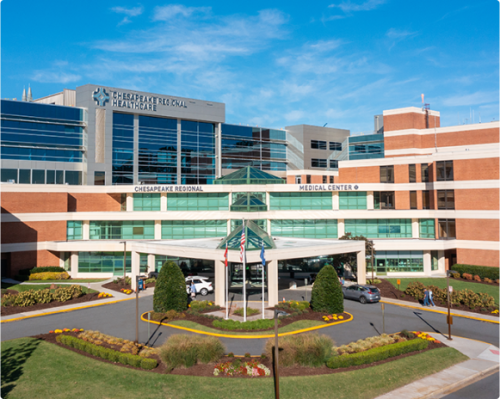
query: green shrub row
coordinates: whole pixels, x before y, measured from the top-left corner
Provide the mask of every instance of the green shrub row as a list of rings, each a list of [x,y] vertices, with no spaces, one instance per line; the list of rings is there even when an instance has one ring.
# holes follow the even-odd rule
[[[238,330],[261,330],[270,329],[274,327],[274,319],[258,319],[258,320],[242,322],[229,319],[227,320],[223,319],[221,320],[214,320],[212,324],[215,327],[220,329],[233,331]],[[279,319],[277,323],[280,323]]]
[[[58,288],[53,292],[49,289],[24,291],[17,294],[5,294],[2,298],[2,306],[20,306],[25,307],[34,305],[38,303],[48,303],[54,301],[66,302],[68,300],[82,296],[84,293],[80,285],[72,285],[69,287],[62,287]]]
[[[370,349],[362,352],[331,357],[326,363],[328,367],[333,369],[368,364],[403,354],[426,349],[429,341],[417,338],[417,339],[392,344],[381,347]]]
[[[65,272],[64,268],[55,266],[50,266],[46,267],[37,267],[30,269],[22,269],[18,271],[19,275],[29,276],[31,274],[46,272]]]
[[[191,367],[199,361],[206,363],[218,361],[223,356],[225,349],[219,339],[215,337],[179,334],[170,336],[166,342],[160,348],[160,357],[171,369],[180,366]]]
[[[499,272],[499,268],[497,267],[478,266],[462,264],[455,264],[451,269],[461,274],[466,273],[473,275],[479,275],[482,279],[487,278],[492,280],[496,280],[500,278]]]
[[[157,365],[157,359],[146,358],[128,353],[123,353],[115,350],[91,343],[75,337],[60,334],[56,337],[56,341],[73,348],[80,350],[97,357],[117,363],[118,363],[148,370],[154,369]]]
[[[310,307],[310,303],[306,301],[290,301],[284,302],[280,302],[274,307],[288,312],[292,312],[297,310],[303,312],[301,311],[305,311]]]

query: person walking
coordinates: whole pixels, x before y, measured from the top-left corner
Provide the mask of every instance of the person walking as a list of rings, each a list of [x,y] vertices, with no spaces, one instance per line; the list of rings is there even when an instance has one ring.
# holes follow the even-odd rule
[[[429,307],[431,302],[433,307],[437,306],[434,304],[433,297],[433,293],[431,289],[429,289],[428,292],[428,299],[430,303],[429,302]]]
[[[424,297],[423,306],[429,306],[429,293],[427,289],[424,289]]]
[[[196,289],[195,285],[193,281],[191,281],[190,289],[192,301],[193,300],[196,298]]]

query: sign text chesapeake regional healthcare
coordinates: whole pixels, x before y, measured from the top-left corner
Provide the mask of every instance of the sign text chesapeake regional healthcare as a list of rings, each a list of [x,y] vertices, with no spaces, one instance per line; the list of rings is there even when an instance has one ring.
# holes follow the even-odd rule
[[[136,93],[128,93],[111,90],[111,105],[114,107],[136,109],[142,110],[157,111],[157,106],[162,105],[168,107],[172,107],[187,108],[186,101],[178,99],[144,95]]]

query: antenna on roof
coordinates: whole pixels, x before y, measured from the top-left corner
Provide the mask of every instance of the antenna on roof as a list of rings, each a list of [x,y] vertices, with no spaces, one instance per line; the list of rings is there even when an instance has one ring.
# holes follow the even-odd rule
[[[422,92],[421,96],[422,104],[422,110],[424,110],[424,95]]]
[[[322,126],[325,127],[326,127],[327,123],[326,123]]]

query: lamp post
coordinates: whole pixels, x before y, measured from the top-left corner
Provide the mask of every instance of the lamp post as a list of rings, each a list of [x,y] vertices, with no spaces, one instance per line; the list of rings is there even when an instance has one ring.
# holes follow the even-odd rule
[[[373,241],[371,241],[371,261],[372,275],[372,279],[371,283],[374,284],[374,258],[373,245]]]
[[[278,358],[279,354],[278,331],[278,309],[275,309],[274,317],[275,321],[275,334],[274,357],[274,372],[275,394],[275,399],[279,399],[280,396],[279,391],[279,360]]]
[[[126,241],[123,241],[119,243],[122,244],[124,244],[124,252],[123,269],[123,277],[125,281],[126,275]]]
[[[450,290],[449,279],[450,275],[458,272],[456,272],[452,270],[448,270],[446,274],[447,274],[447,302],[448,312],[447,316],[448,330],[448,340],[452,340],[451,334],[451,330],[452,318],[450,313],[451,299]]]

